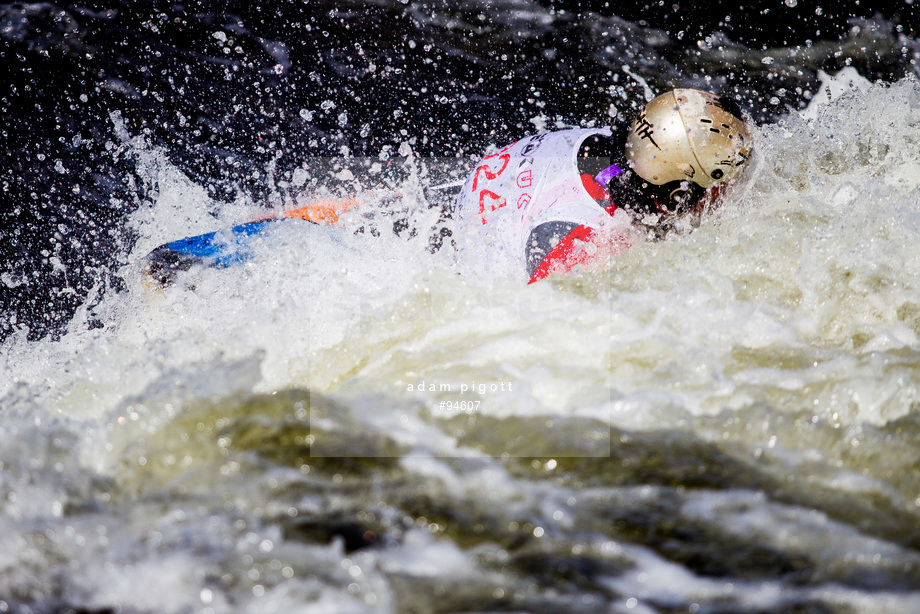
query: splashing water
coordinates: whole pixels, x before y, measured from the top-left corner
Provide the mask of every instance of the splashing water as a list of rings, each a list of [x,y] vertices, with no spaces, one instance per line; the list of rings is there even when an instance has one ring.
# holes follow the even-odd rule
[[[913,247],[920,230],[920,83],[910,79],[846,93],[806,118],[795,113],[759,130],[751,172],[699,229],[661,242],[637,244],[605,270],[529,285],[457,275],[449,249],[431,255],[425,238],[354,232],[366,218],[345,220],[346,233],[300,223],[282,227],[245,268],[189,270],[173,288],[146,288],[136,263],[125,268],[126,289],[86,305],[60,341],[11,338],[2,346],[0,449],[0,602],[10,608],[129,608],[135,611],[577,611],[757,611],[904,612],[920,608],[920,559],[914,537],[920,518],[915,449],[920,436],[917,402],[920,362],[920,258]],[[149,150],[147,167],[160,191],[153,209],[135,214],[136,257],[169,238],[231,225],[255,212],[250,202],[226,204],[208,228],[192,225],[215,207],[200,188]],[[430,224],[418,174],[396,184],[404,210]],[[364,210],[383,210],[381,199],[371,195]]]

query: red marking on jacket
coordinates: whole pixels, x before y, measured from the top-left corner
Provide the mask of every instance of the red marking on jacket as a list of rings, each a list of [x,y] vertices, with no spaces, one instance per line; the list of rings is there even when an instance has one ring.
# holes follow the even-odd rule
[[[536,269],[528,283],[533,283],[543,279],[552,273],[568,272],[577,266],[588,264],[613,253],[612,245],[608,244],[609,240],[601,236],[593,229],[583,224],[574,229],[559,242],[542,261]],[[600,200],[610,201],[610,196],[604,188],[598,184],[590,174],[583,174],[581,178],[584,186],[591,197]],[[603,208],[609,215],[613,216],[616,210],[616,205],[611,202]],[[622,248],[629,246],[625,239],[617,236],[616,245]],[[583,243],[581,249],[576,249],[577,242]],[[585,249],[592,245],[595,249]]]

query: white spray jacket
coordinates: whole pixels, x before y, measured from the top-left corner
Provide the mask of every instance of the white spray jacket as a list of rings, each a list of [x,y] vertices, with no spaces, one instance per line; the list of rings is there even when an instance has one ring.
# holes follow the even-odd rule
[[[457,242],[462,254],[475,252],[481,255],[477,267],[489,269],[494,274],[510,274],[520,276],[525,273],[525,254],[527,242],[535,228],[548,222],[567,222],[591,229],[630,227],[630,218],[623,210],[617,210],[612,214],[599,205],[582,183],[576,159],[581,144],[592,135],[610,136],[610,129],[573,129],[534,135],[520,140],[484,158],[475,168],[462,188],[457,201],[458,232]]]

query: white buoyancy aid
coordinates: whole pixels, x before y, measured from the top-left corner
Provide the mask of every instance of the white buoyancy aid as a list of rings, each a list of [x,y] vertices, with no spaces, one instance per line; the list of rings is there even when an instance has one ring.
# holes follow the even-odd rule
[[[586,190],[581,180],[577,164],[577,153],[584,140],[594,135],[610,136],[610,129],[572,129],[527,137],[485,157],[473,171],[462,188],[457,200],[458,234],[456,243],[467,259],[471,251],[481,254],[481,264],[496,273],[504,272],[519,275],[524,274],[526,243],[533,229],[542,223],[560,221],[598,228],[612,218]]]

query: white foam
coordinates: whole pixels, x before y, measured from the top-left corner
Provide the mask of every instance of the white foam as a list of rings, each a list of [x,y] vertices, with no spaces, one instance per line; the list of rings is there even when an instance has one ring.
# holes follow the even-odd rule
[[[823,70],[818,69],[818,77],[821,84],[811,101],[801,115],[807,119],[816,119],[821,107],[835,101],[842,96],[867,91],[873,83],[864,77],[852,66],[847,66],[831,76]]]

